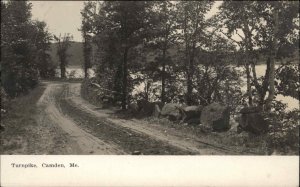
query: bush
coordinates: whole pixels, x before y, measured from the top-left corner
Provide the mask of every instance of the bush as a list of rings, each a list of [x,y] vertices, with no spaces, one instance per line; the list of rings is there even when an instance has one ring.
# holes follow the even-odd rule
[[[100,104],[100,101],[98,97],[97,96],[97,91],[94,89],[92,89],[91,80],[89,79],[84,79],[81,85],[81,96],[88,101],[92,103],[97,105]]]
[[[83,98],[92,103],[98,106],[102,106],[108,104],[108,105],[110,106],[117,103],[111,98],[113,98],[113,96],[110,91],[102,90],[91,84],[93,83],[97,83],[95,78],[90,78],[92,79],[85,78],[87,79],[84,79],[81,85],[81,94]],[[109,104],[105,100],[107,99],[111,99]]]
[[[290,153],[291,152],[294,154],[298,154],[299,148],[299,119],[300,121],[299,114],[300,110],[296,109],[292,111],[285,111],[286,107],[286,105],[278,101],[274,101],[273,106],[274,110],[269,113],[265,114],[266,118],[268,121],[270,125],[268,136],[268,147],[275,150],[286,153]]]

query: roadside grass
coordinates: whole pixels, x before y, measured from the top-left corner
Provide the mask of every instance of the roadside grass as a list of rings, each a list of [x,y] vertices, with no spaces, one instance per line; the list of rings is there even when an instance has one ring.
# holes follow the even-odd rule
[[[80,93],[82,97],[83,98],[89,102],[93,104],[98,107],[103,107],[103,106],[98,96],[97,90],[92,88],[92,87],[91,83],[89,79],[84,79],[81,84],[81,93]]]
[[[197,137],[205,142],[223,146],[230,148],[230,149],[250,155],[299,155],[299,147],[291,147],[290,144],[287,144],[279,146],[272,146],[273,139],[269,134],[265,134],[257,135],[251,133],[245,132],[237,133],[237,129],[234,127],[238,124],[232,120],[230,120],[231,125],[233,128],[225,132],[206,132],[208,133],[202,131],[200,125],[188,125],[182,124],[178,122],[172,122],[165,118],[148,117],[143,119],[145,121],[150,124],[158,124],[164,126],[168,128],[172,128],[190,135]]]
[[[253,137],[247,133],[238,134],[235,132],[229,131],[231,132],[216,133],[214,132],[210,133],[206,133],[201,130],[198,125],[185,125],[178,122],[174,122],[169,120],[165,118],[147,117],[137,117],[128,111],[117,111],[113,116],[117,118],[126,119],[130,119],[135,118],[143,121],[149,124],[158,124],[167,131],[169,129],[173,129],[177,131],[183,132],[185,134],[194,136],[202,140],[205,142],[230,148],[235,151],[242,152],[245,154],[262,155],[268,154],[268,150],[266,146],[266,139],[262,137]],[[101,102],[98,98],[96,89],[93,89],[88,79],[86,79],[82,82],[81,89],[81,95],[84,99],[98,107],[102,106]]]
[[[10,101],[6,108],[7,112],[5,115],[1,114],[1,126],[4,126],[4,130],[0,132],[1,134],[0,141],[1,139],[0,154],[22,154],[26,153],[26,150],[29,142],[31,142],[35,135],[31,130],[37,123],[34,117],[36,113],[36,103],[42,94],[45,88],[43,85],[40,85],[32,90],[26,95],[21,96]]]
[[[182,124],[178,122],[173,122],[165,118],[148,117],[143,120],[150,124],[159,124],[162,126],[180,131],[184,133],[198,138],[202,141],[208,143],[219,146],[222,146],[230,149],[236,151],[249,155],[267,155],[271,153],[267,146],[267,138],[263,135],[258,136],[248,133],[244,132],[239,134],[234,130],[230,130],[226,132],[206,132],[202,131],[200,125],[192,125]]]
[[[290,147],[288,144],[283,146],[279,146],[275,147],[271,145],[274,140],[268,134],[256,135],[247,132],[237,133],[237,129],[233,128],[226,132],[210,132],[206,133],[202,131],[199,125],[188,125],[182,124],[178,122],[173,122],[165,118],[148,117],[140,118],[136,117],[128,111],[121,111],[117,113],[116,112],[115,117],[124,119],[128,119],[135,118],[146,122],[150,124],[158,124],[163,127],[170,128],[180,131],[188,135],[194,136],[206,142],[221,145],[240,152],[245,152],[245,154],[260,155],[269,155],[273,154],[278,155],[299,155],[299,146],[295,147]],[[97,106],[101,106],[101,102],[97,98],[97,94],[96,90],[91,87],[88,80],[84,80],[82,84],[81,94],[84,99],[93,104]],[[232,126],[237,126],[237,122],[233,122],[233,119],[230,122]]]

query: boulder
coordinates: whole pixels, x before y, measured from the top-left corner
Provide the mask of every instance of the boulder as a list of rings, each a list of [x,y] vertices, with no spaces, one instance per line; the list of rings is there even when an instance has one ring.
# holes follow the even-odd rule
[[[144,116],[150,116],[152,115],[154,111],[155,103],[147,101],[148,100],[138,100],[137,102],[139,114],[141,117]]]
[[[138,112],[138,107],[137,103],[130,103],[128,106],[128,111],[132,114],[137,114]]]
[[[188,124],[190,120],[190,123],[194,123],[198,121],[199,121],[200,124],[200,118],[203,107],[201,106],[186,106],[188,107],[183,107],[182,110],[183,118],[182,116],[184,124],[186,121]]]
[[[172,103],[169,103],[165,104],[161,111],[161,116],[168,117],[169,120],[174,121],[180,120],[182,116],[181,111],[182,110],[180,105],[178,104]]]
[[[256,107],[246,107],[240,110],[241,116],[239,122],[239,129],[242,130],[256,134],[262,134],[267,132],[268,130],[268,123],[261,114],[261,109],[260,109]]]
[[[218,103],[213,103],[203,108],[203,111],[202,109],[200,120],[203,126],[204,126],[208,129],[212,129],[211,130],[220,132],[222,131],[226,131],[230,129],[230,125],[229,121],[230,119],[230,115],[229,108]]]

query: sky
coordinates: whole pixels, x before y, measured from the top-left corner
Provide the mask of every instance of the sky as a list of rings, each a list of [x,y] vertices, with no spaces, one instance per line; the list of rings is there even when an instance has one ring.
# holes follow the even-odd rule
[[[80,12],[83,7],[84,1],[31,1],[32,5],[32,18],[35,19],[46,22],[48,26],[50,32],[56,35],[67,33],[72,34],[74,41],[82,41],[81,31],[77,30],[81,27],[81,16]],[[221,3],[221,1],[217,1],[212,8],[208,13],[206,17],[209,17],[217,12],[217,8]]]
[[[81,23],[81,16],[80,12],[83,7],[83,1],[31,1],[32,5],[32,18],[37,19],[41,21],[45,21],[47,24],[50,32],[56,35],[67,33],[72,34],[74,41],[82,41],[81,32],[77,29],[80,29]]]

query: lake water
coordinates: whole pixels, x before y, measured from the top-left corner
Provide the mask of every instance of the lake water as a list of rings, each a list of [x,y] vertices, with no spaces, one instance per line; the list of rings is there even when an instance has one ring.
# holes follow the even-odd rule
[[[66,68],[66,77],[69,78],[84,78],[84,72],[83,68],[82,68],[78,66],[71,66]],[[94,77],[95,75],[95,71],[93,69],[89,69],[88,72],[90,77]],[[60,74],[61,72],[59,68],[57,68],[56,71],[56,77],[60,77]]]
[[[276,100],[281,101],[286,104],[288,105],[288,106],[287,110],[291,110],[294,109],[299,108],[299,100],[289,96],[277,95]],[[67,78],[73,77],[74,78],[83,78],[84,76],[84,72],[82,68],[80,67],[75,67],[77,66],[73,67],[68,67],[66,70],[67,74]],[[263,76],[265,73],[266,69],[266,65],[257,65],[256,68],[256,72],[258,77]],[[133,94],[135,94],[143,90],[144,90],[145,85],[143,83],[137,86],[136,86],[133,92]],[[95,76],[95,72],[94,69],[89,69],[89,75],[90,77],[94,77]],[[60,69],[57,69],[56,71],[57,77],[60,77]],[[242,91],[246,92],[246,85],[245,83],[242,87]],[[242,67],[241,67],[236,68],[242,70]],[[245,77],[243,77],[244,82],[246,81]]]
[[[299,109],[299,100],[296,99],[292,97],[288,96],[284,96],[280,94],[276,96],[276,100],[279,101],[280,101],[285,104],[287,104],[287,110]],[[256,71],[257,77],[260,77],[265,75],[266,67],[266,65],[256,65]],[[245,83],[242,88],[242,92],[243,91],[245,92],[247,88]],[[246,77],[244,77],[243,80],[246,81]],[[279,66],[277,65],[274,67],[276,68]],[[239,69],[241,69],[240,67]]]

